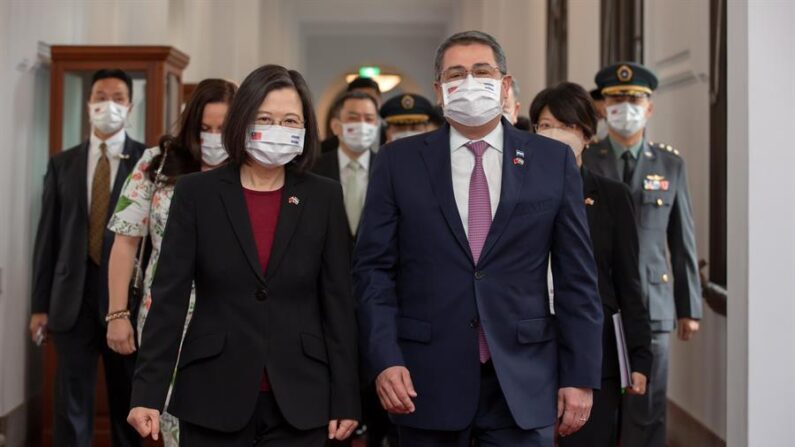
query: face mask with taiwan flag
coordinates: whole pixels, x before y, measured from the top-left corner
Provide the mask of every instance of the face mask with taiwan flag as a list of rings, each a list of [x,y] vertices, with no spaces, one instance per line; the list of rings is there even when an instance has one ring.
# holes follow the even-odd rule
[[[450,81],[441,85],[445,116],[462,125],[472,127],[480,126],[490,121],[502,113],[501,94],[502,79],[474,78],[470,73],[465,80]]]
[[[246,150],[251,157],[259,164],[265,167],[278,167],[286,165],[296,157],[302,154],[304,146],[305,129],[300,129],[274,125],[251,125],[248,130]]]

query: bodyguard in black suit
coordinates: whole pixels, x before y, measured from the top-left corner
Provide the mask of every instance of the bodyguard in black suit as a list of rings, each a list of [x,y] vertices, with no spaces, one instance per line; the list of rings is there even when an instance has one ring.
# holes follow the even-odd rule
[[[632,199],[629,189],[621,183],[595,174],[582,165],[582,150],[596,131],[597,117],[589,96],[581,86],[571,83],[562,83],[538,94],[530,107],[530,117],[537,133],[568,143],[575,151],[583,182],[583,194],[593,250],[598,272],[598,282],[604,317],[603,332],[603,357],[601,390],[594,393],[594,405],[589,420],[580,431],[559,440],[560,447],[615,447],[617,443],[619,415],[621,405],[622,387],[613,315],[620,313],[625,335],[633,384],[626,390],[632,394],[645,394],[646,380],[651,370],[650,329],[648,312],[643,303],[638,263],[639,248]]]
[[[269,64],[252,72],[241,85],[227,115],[224,142],[231,159],[227,165],[208,172],[184,176],[176,186],[152,290],[153,303],[143,333],[133,387],[132,408],[128,419],[142,436],[158,437],[158,413],[165,407],[192,287],[195,283],[196,307],[183,343],[168,411],[180,420],[180,444],[186,446],[323,446],[328,438],[345,439],[355,430],[360,411],[354,308],[350,272],[350,245],[340,185],[307,172],[318,146],[316,123],[308,90],[300,73]]]
[[[92,441],[97,356],[103,357],[110,411],[113,446],[139,446],[140,440],[125,422],[130,396],[134,356],[121,356],[111,351],[105,342],[105,317],[108,312],[107,263],[114,234],[105,228],[124,182],[145,149],[144,145],[128,137],[123,129],[127,114],[131,107],[132,83],[128,75],[120,70],[101,70],[94,75],[88,107],[92,125],[92,134],[89,140],[52,157],[48,165],[43,194],[43,203],[34,251],[31,333],[35,341],[37,334],[49,333],[54,342],[58,359],[53,440],[55,446],[89,446]]]
[[[320,157],[314,169],[315,173],[342,183],[346,214],[351,235],[355,239],[375,154],[371,149],[377,142],[379,135],[377,101],[370,95],[360,91],[351,91],[346,93],[339,99],[340,107],[331,123],[332,130],[339,140],[339,146],[336,150],[324,153]]]

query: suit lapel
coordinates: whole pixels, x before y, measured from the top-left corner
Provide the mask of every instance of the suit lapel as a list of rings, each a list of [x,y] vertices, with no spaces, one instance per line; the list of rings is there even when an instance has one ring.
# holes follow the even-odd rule
[[[87,176],[88,170],[88,157],[90,142],[87,140],[78,150],[80,151],[77,158],[77,162],[75,180],[77,182],[75,186],[78,192],[79,202],[83,216],[85,216],[87,223],[89,214],[88,207],[88,180]]]
[[[278,268],[287,250],[296,228],[298,227],[301,214],[307,203],[311,198],[304,194],[305,190],[302,186],[303,176],[294,172],[288,168],[285,175],[285,183],[280,206],[280,210],[272,247],[271,253],[265,275],[266,281],[270,279]]]
[[[605,138],[594,146],[592,149],[596,151],[595,158],[597,162],[597,166],[594,171],[604,176],[620,182],[622,181],[622,176],[618,169],[617,159],[613,151],[612,146],[608,138]]]
[[[110,216],[115,210],[117,200],[126,181],[129,175],[133,170],[137,161],[134,156],[135,149],[132,139],[126,135],[125,138],[124,148],[120,157],[120,160],[113,187],[111,191],[108,216]]]
[[[463,225],[456,204],[452,182],[451,155],[448,123],[443,128],[428,135],[425,141],[427,147],[419,151],[425,163],[432,189],[444,217],[455,238],[468,257],[472,262],[472,255]]]
[[[230,223],[249,264],[261,284],[265,282],[257,251],[249,216],[248,211],[239,177],[239,169],[230,164],[216,169],[222,170],[220,194],[225,207]]]
[[[589,223],[589,228],[595,228],[596,216],[597,211],[602,205],[597,184],[591,172],[586,168],[582,166],[581,171],[583,183],[583,192],[586,208],[587,216]]]
[[[532,160],[533,152],[519,133],[519,131],[503,122],[504,134],[502,173],[502,182],[499,202],[496,213],[483,248],[479,263],[485,260],[503,232],[507,227],[512,212],[519,200],[526,175],[526,169]],[[514,158],[525,160],[523,164],[514,164]],[[517,150],[524,152],[524,157],[518,157]]]

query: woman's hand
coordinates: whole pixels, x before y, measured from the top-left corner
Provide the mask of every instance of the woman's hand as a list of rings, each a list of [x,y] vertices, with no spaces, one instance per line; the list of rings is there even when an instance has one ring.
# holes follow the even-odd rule
[[[135,344],[134,333],[132,325],[128,318],[119,318],[121,319],[111,320],[108,324],[106,337],[108,346],[114,351],[122,355],[129,355],[136,351]]]
[[[127,419],[128,423],[137,431],[142,438],[145,438],[151,435],[152,439],[156,441],[159,439],[159,433],[160,429],[159,424],[160,411],[142,407],[136,407],[131,409]]]
[[[633,385],[631,387],[627,387],[626,390],[628,394],[637,395],[643,395],[646,393],[647,383],[647,379],[645,375],[641,373],[636,372],[632,372],[631,376]]]
[[[351,436],[351,435],[358,425],[358,421],[349,419],[342,420],[330,420],[328,426],[328,436],[330,440],[335,440],[342,441]]]

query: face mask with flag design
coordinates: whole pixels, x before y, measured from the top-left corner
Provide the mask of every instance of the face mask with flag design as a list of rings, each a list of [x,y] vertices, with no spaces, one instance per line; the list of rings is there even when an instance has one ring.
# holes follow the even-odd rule
[[[305,130],[275,125],[250,125],[248,132],[246,148],[249,155],[259,164],[265,167],[278,167],[286,165],[296,157],[302,154],[304,146]]]
[[[477,79],[470,75],[464,80],[453,81],[442,84],[443,103],[445,116],[462,125],[472,127],[480,126],[490,121],[502,113],[501,94],[502,79],[481,78]]]

